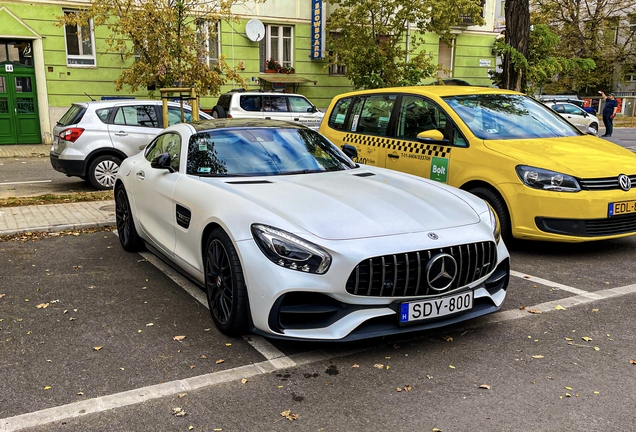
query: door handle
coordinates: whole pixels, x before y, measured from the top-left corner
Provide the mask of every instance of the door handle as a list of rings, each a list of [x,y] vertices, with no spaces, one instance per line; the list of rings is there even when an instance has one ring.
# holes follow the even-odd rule
[[[270,120],[271,120],[271,117],[265,117],[265,119]]]
[[[136,173],[136,177],[140,180],[144,180],[145,178],[145,173],[143,171],[139,171]]]
[[[387,156],[391,158],[398,159],[399,157],[399,155],[393,154],[388,154]]]
[[[120,136],[125,136],[129,135],[127,133],[123,131],[118,131],[120,132],[117,132],[113,135]]]
[[[294,118],[294,121],[298,121],[301,119],[299,118]]]

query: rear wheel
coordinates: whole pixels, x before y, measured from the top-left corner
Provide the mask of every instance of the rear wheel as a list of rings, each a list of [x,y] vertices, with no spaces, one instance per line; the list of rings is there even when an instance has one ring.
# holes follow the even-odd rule
[[[469,190],[469,192],[487,201],[495,211],[500,222],[502,237],[505,243],[511,243],[513,239],[511,231],[511,222],[509,212],[505,203],[498,193],[494,192],[492,189],[485,187],[478,187]]]
[[[248,329],[247,308],[247,292],[241,265],[236,251],[229,236],[221,229],[215,229],[207,239],[204,258],[205,266],[205,284],[210,311],[213,321],[222,333],[231,336],[238,336],[245,333]]]
[[[114,185],[116,175],[121,164],[121,159],[115,156],[109,155],[103,155],[94,159],[90,165],[87,175],[88,180],[93,187],[100,190],[105,190],[112,189]]]
[[[599,133],[598,132],[599,125],[597,123],[593,123],[589,125],[589,129],[594,131],[595,134]]]
[[[124,250],[131,252],[136,252],[144,249],[144,245],[143,240],[139,237],[135,227],[130,205],[128,200],[126,191],[123,186],[119,186],[115,192],[115,202],[116,224],[120,242]]]
[[[224,107],[220,105],[217,105],[213,108],[212,113],[212,117],[216,119],[221,118],[227,118],[227,113]]]

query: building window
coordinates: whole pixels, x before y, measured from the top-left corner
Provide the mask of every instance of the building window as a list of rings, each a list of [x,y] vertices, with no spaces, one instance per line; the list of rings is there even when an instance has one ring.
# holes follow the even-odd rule
[[[88,26],[81,26],[65,24],[65,34],[67,66],[90,67],[96,65],[95,57],[93,25],[92,20],[90,20]],[[66,10],[64,12],[65,15],[73,14],[75,12]]]
[[[261,59],[261,71],[264,71],[265,61],[271,58],[279,63],[284,67],[293,67],[293,27],[289,26],[278,26],[268,25],[266,28],[266,38],[263,39],[264,49],[261,50],[261,55],[265,54]]]
[[[337,54],[333,51],[329,51],[329,59],[334,63],[330,63],[329,68],[329,75],[335,75],[340,76],[345,75],[347,70],[345,65],[337,64],[338,60]],[[330,39],[337,39],[342,36],[337,32],[330,32]]]
[[[197,20],[197,38],[201,51],[201,58],[204,63],[211,67],[215,66],[218,62],[220,51],[220,22],[212,22],[199,19],[201,20]]]

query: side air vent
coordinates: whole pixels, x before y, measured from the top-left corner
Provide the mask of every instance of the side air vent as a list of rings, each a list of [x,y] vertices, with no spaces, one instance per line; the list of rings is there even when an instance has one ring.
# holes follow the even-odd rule
[[[355,176],[362,177],[366,177],[375,176],[375,173],[369,172],[361,172],[363,173],[353,174]]]

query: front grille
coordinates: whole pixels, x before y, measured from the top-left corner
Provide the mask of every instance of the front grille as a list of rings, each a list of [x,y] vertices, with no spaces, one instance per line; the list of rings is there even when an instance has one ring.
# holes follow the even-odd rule
[[[585,220],[585,227],[588,235],[593,236],[603,236],[621,234],[636,232],[636,214],[631,214],[627,215],[615,216],[614,217],[602,219]]]
[[[481,242],[441,248],[374,257],[364,260],[355,267],[347,281],[346,286],[347,292],[354,295],[378,297],[410,297],[415,296],[438,295],[467,285],[485,276],[493,271],[497,262],[496,246],[494,242]],[[426,274],[427,264],[439,254],[449,254],[455,259],[457,266],[457,275],[451,285],[443,291],[437,291],[428,286]]]
[[[613,177],[604,178],[588,179],[580,179],[579,182],[581,189],[586,190],[622,190],[619,184],[618,176]],[[636,180],[636,175],[631,175],[627,176],[631,179],[632,184],[635,184]]]

